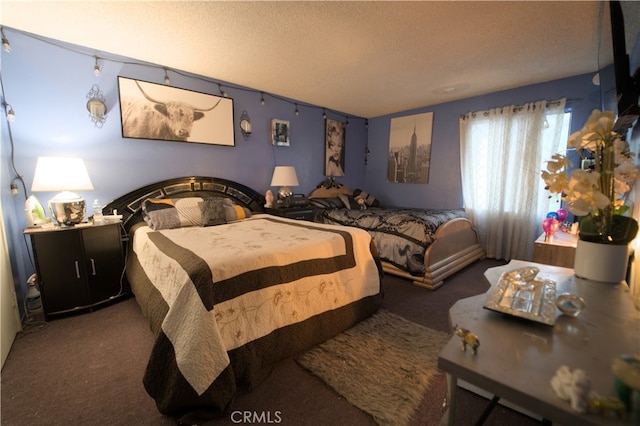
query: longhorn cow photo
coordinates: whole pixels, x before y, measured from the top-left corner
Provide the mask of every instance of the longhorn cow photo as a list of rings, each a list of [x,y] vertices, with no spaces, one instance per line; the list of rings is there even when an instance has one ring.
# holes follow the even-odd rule
[[[226,145],[234,146],[233,105],[232,99],[120,77],[118,77],[120,96],[120,102],[123,138],[151,139]]]

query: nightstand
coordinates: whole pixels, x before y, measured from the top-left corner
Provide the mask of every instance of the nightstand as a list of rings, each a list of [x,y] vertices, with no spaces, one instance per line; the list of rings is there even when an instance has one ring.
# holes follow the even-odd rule
[[[533,262],[569,268],[573,268],[574,264],[575,253],[578,237],[572,234],[563,232],[556,232],[551,242],[545,242],[545,235],[544,233],[535,241],[534,250]]]
[[[120,222],[102,225],[81,224],[73,227],[28,228],[23,233],[30,235],[39,283],[45,320],[49,320],[52,316],[91,308],[129,294],[121,277],[124,269],[123,242]]]
[[[268,208],[263,209],[265,213],[277,216],[293,219],[299,220],[314,221],[317,209],[311,206],[306,207]]]

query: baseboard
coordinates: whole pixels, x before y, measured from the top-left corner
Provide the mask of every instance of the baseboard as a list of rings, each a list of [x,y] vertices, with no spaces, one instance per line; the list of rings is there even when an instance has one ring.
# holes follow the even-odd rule
[[[457,384],[459,387],[465,389],[474,393],[491,401],[494,395],[482,389],[463,380],[458,379]],[[543,418],[537,414],[536,414],[506,400],[501,397],[499,401],[499,404],[530,417],[539,421],[543,421]]]

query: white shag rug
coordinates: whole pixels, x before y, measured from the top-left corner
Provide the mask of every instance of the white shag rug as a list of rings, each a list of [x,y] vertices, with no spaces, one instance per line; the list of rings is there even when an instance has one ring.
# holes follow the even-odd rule
[[[450,338],[449,334],[431,329],[412,322],[385,310],[381,310],[374,315],[335,337],[309,350],[296,359],[298,363],[320,378],[353,405],[368,413],[381,425],[407,425],[419,406],[437,370],[437,355]]]

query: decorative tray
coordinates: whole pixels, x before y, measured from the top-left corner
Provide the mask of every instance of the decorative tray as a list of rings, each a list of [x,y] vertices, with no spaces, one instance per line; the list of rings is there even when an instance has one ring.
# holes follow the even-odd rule
[[[555,325],[556,313],[556,284],[554,280],[537,278],[538,268],[534,267],[526,267],[503,273],[495,286],[490,289],[484,308],[551,326]]]

